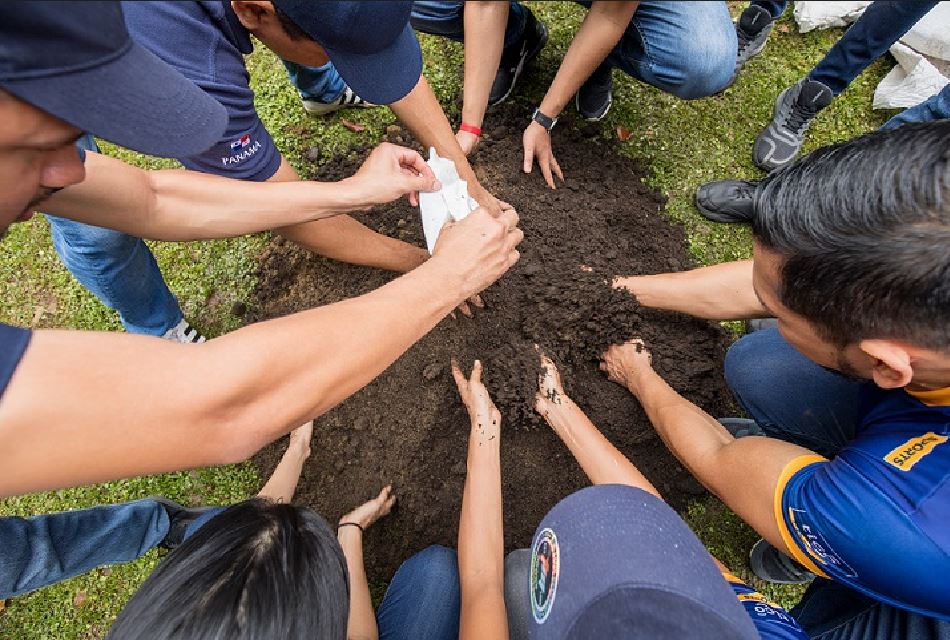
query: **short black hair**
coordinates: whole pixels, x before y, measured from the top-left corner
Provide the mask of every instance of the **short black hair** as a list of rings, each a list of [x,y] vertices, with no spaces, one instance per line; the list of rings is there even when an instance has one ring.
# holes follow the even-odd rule
[[[311,36],[302,29],[282,10],[276,4],[272,2],[274,9],[276,18],[287,35],[292,40],[314,40]]]
[[[253,499],[231,506],[209,521],[162,561],[120,613],[107,638],[111,640],[259,640],[267,638],[294,640],[345,640],[349,607],[349,584],[345,559],[332,529],[323,518],[308,508]]]
[[[779,299],[785,307],[811,321],[823,338],[841,347],[866,339],[897,339],[922,347],[944,351],[950,349],[950,119],[902,126],[893,130],[875,132],[817,150],[792,165],[767,177],[756,189],[753,231],[758,243],[782,257]]]

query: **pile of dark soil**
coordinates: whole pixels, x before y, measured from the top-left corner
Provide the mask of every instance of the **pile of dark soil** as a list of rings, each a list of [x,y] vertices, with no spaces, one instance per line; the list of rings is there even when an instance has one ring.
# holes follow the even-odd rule
[[[490,131],[474,162],[482,184],[517,208],[525,235],[520,263],[482,295],[488,307],[473,318],[446,319],[371,384],[317,421],[312,456],[301,480],[297,501],[312,506],[332,521],[391,482],[400,499],[397,511],[368,532],[365,547],[370,580],[386,580],[410,553],[436,542],[454,547],[466,464],[468,422],[454,386],[448,362],[455,356],[467,372],[477,357],[485,365],[486,381],[505,422],[502,445],[506,547],[527,546],[542,515],[560,499],[589,483],[567,450],[532,410],[539,366],[534,344],[540,345],[557,362],[567,391],[620,450],[633,460],[673,505],[680,506],[703,490],[663,447],[637,401],[598,370],[598,357],[608,345],[640,335],[649,343],[657,370],[681,393],[715,415],[728,412],[732,401],[720,375],[726,337],[718,326],[677,315],[641,308],[630,295],[611,289],[606,282],[612,274],[644,274],[689,268],[683,230],[670,224],[661,212],[663,199],[642,183],[643,169],[607,144],[594,142],[566,127],[555,130],[555,151],[568,180],[554,192],[548,189],[538,174],[521,173],[520,117]],[[386,283],[394,274],[330,262],[276,239],[264,254],[256,297],[250,301],[250,321],[262,320],[360,295]],[[419,214],[403,200],[363,216],[363,221],[382,232],[424,246]],[[319,179],[337,179],[356,170],[361,154],[322,167]],[[280,441],[256,457],[263,474],[269,474],[286,444]],[[389,138],[402,143],[401,132],[390,127]]]

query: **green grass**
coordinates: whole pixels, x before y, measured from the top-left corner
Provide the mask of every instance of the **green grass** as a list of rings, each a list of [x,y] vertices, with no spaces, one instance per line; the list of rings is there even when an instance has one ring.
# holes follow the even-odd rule
[[[746,228],[706,223],[693,209],[691,198],[697,186],[711,179],[760,176],[750,161],[752,140],[770,116],[773,100],[780,90],[806,73],[840,35],[840,30],[797,35],[789,17],[784,19],[763,53],[748,66],[735,85],[717,97],[691,102],[680,101],[615,72],[615,103],[601,130],[610,138],[618,124],[633,131],[622,152],[642,160],[652,170],[649,183],[669,195],[668,213],[688,230],[691,251],[699,264],[749,257],[750,239]],[[28,326],[120,330],[118,317],[77,284],[61,265],[50,243],[48,225],[41,219],[14,227],[0,252],[0,321]],[[0,615],[0,637],[22,640],[100,638],[122,605],[158,560],[155,551],[139,561],[89,574],[11,601]],[[230,315],[233,302],[246,299],[253,288],[257,258],[267,234],[231,240],[174,244],[151,243],[171,289],[177,294],[187,316],[211,336],[239,327],[240,320]],[[395,119],[388,109],[357,110],[321,119],[305,116],[278,60],[259,48],[248,60],[260,115],[299,174],[312,177],[314,164],[305,158],[316,153],[325,160],[356,145],[376,142]],[[249,464],[128,480],[100,486],[26,496],[0,502],[0,515],[28,515],[162,494],[190,504],[231,502],[251,495],[261,484],[253,467]],[[888,114],[870,111],[872,89],[890,66],[882,60],[871,67],[819,117],[809,136],[806,151],[828,143],[843,140],[878,127]],[[717,501],[710,499],[692,504],[687,520],[716,555],[740,576],[748,577],[745,557],[756,535]],[[529,114],[549,83],[583,13],[572,3],[529,3],[551,28],[551,41],[513,99]],[[422,36],[426,60],[425,73],[448,113],[458,113],[455,99],[461,88],[461,45]],[[106,151],[147,168],[175,166],[106,145]],[[785,604],[793,603],[802,590],[793,588],[769,588],[767,594]],[[355,134],[339,124],[341,117],[367,125],[366,131]],[[567,107],[562,126],[573,126],[573,107]],[[77,606],[76,593],[85,593],[85,601]]]

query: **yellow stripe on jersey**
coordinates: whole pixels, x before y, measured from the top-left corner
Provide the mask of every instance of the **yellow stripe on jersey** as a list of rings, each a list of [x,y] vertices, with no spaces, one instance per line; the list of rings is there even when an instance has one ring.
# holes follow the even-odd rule
[[[797,472],[811,464],[818,462],[827,462],[827,458],[814,454],[807,454],[795,458],[786,465],[781,474],[774,493],[773,506],[774,516],[784,543],[793,558],[814,574],[823,577],[828,577],[815,563],[795,542],[796,537],[807,546],[807,542],[797,529],[794,533],[790,530],[783,511],[783,495],[789,481]],[[795,526],[794,515],[790,510],[787,519]]]
[[[905,389],[907,393],[929,406],[950,406],[950,387],[943,388],[926,391],[913,391]]]

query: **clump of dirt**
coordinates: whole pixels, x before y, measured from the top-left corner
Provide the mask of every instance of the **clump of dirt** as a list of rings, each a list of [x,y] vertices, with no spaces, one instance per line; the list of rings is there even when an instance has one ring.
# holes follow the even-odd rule
[[[567,391],[618,448],[632,459],[675,507],[703,490],[664,448],[637,401],[598,370],[598,356],[611,344],[641,335],[650,347],[657,370],[681,393],[715,415],[731,412],[731,397],[720,375],[726,337],[718,325],[640,307],[630,295],[609,287],[610,276],[681,270],[690,267],[683,231],[662,215],[663,198],[642,183],[643,170],[633,161],[618,154],[611,144],[595,142],[565,127],[554,130],[555,150],[567,179],[555,192],[548,189],[536,171],[528,176],[521,172],[521,117],[511,116],[488,134],[474,161],[481,183],[517,208],[525,234],[521,260],[508,274],[482,294],[487,308],[472,318],[445,319],[375,381],[317,421],[312,455],[300,484],[296,501],[312,506],[332,521],[392,482],[399,499],[398,511],[368,531],[365,548],[370,580],[387,580],[406,557],[432,543],[454,546],[466,466],[468,422],[454,387],[449,362],[454,356],[468,372],[476,357],[484,363],[486,383],[504,419],[502,450],[506,547],[527,546],[539,520],[557,501],[589,483],[571,455],[533,411],[539,365],[536,343],[557,362]],[[262,320],[356,296],[381,286],[396,275],[327,261],[278,239],[264,253],[258,288],[248,307],[249,321]],[[402,200],[362,216],[363,221],[380,232],[424,246],[419,213]],[[353,173],[363,155],[322,166],[318,179],[333,180]],[[263,473],[270,473],[284,449],[281,441],[256,456]],[[392,127],[387,136],[401,143],[405,135]]]

